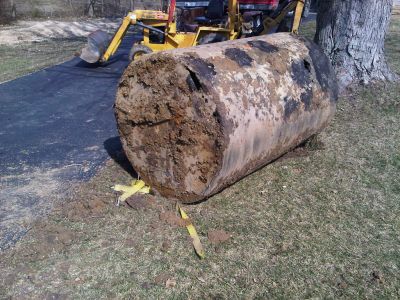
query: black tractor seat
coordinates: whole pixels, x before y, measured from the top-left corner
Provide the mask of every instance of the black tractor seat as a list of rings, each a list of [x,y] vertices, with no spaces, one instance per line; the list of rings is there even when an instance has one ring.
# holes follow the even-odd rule
[[[222,23],[224,20],[224,4],[223,0],[210,0],[206,11],[205,16],[203,16],[195,18],[195,20],[198,24],[203,25],[214,25]]]
[[[262,16],[262,11],[247,11],[242,13],[242,17],[244,22],[248,22],[252,21],[254,17],[258,16]]]

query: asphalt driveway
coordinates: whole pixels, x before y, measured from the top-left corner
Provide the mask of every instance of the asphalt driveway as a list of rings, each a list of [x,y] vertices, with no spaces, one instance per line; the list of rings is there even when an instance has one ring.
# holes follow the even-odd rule
[[[100,65],[89,65],[77,57],[69,61],[0,85],[0,250],[4,250],[13,244],[28,231],[33,221],[49,212],[54,202],[63,197],[72,183],[77,181],[88,180],[112,153],[120,148],[113,111],[116,88],[120,77],[128,62],[127,55],[135,37],[129,34],[114,57],[108,63]]]

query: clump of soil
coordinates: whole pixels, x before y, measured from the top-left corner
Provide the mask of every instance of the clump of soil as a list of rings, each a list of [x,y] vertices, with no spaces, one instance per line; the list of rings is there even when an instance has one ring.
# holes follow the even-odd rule
[[[162,221],[172,226],[179,227],[185,227],[192,222],[188,219],[185,220],[178,216],[175,212],[171,211],[160,212],[159,219]]]
[[[210,243],[215,245],[228,241],[231,237],[231,235],[224,230],[209,230],[208,233],[208,239],[210,242]]]
[[[382,273],[380,271],[376,271],[376,270],[371,273],[371,278],[370,282],[373,283],[377,283],[382,284],[384,283],[384,279]]]
[[[55,224],[54,223],[50,224],[45,222],[41,222],[36,224],[32,230],[32,234],[35,235],[36,242],[26,247],[24,255],[28,260],[43,259],[49,256],[54,251],[58,252],[63,251],[72,244],[76,238],[76,233],[69,229],[61,225]]]
[[[308,139],[301,145],[309,151],[325,150],[325,145],[318,135],[314,135]]]
[[[171,275],[167,273],[161,273],[154,278],[154,282],[157,286],[158,285],[164,286],[166,284],[167,280],[171,278]]]
[[[168,252],[171,247],[172,244],[170,240],[164,240],[161,246],[161,250],[164,252]]]
[[[91,216],[98,216],[102,215],[109,205],[109,203],[107,203],[101,199],[97,198],[89,199],[84,200],[80,199],[67,204],[66,204],[62,210],[62,214],[66,217],[71,220],[81,220],[86,217]]]
[[[136,210],[145,210],[154,208],[156,206],[156,202],[154,198],[155,197],[151,195],[135,194],[129,198],[124,202],[128,205],[127,206]]]

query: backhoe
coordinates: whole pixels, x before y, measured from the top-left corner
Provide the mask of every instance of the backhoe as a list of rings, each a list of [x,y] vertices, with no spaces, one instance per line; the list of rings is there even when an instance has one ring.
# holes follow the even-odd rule
[[[276,3],[276,9],[266,16],[262,11],[240,10],[238,0],[229,0],[226,13],[223,0],[210,0],[205,15],[195,19],[195,24],[185,24],[185,30],[177,30],[179,19],[176,13],[176,0],[171,0],[167,12],[151,10],[136,10],[129,12],[123,20],[119,28],[111,39],[106,32],[99,30],[92,33],[88,36],[88,45],[82,50],[80,58],[89,63],[106,62],[116,52],[128,30],[132,26],[141,27],[143,31],[143,40],[133,45],[128,58],[133,61],[137,56],[152,52],[178,48],[182,48],[211,43],[265,34],[270,32],[277,28],[281,31],[289,31],[297,33],[301,20],[304,4],[304,0],[287,0],[279,2],[278,0],[267,0]],[[279,28],[290,13],[292,13],[290,28]]]

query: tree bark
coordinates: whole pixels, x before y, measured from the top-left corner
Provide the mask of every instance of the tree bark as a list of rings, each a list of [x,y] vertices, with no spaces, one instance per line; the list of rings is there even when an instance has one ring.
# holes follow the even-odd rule
[[[10,0],[0,0],[0,24],[10,22],[12,18],[11,13],[12,15],[12,4]]]
[[[315,38],[315,42],[321,46],[330,59],[337,75],[341,90],[352,83],[359,83],[366,84],[371,81],[380,80],[385,80],[394,81],[399,77],[391,71],[384,56],[384,42],[390,19],[393,4],[393,0],[320,0],[318,4],[317,27]]]
[[[10,15],[13,20],[15,20],[17,15],[16,6],[15,2],[13,1],[15,0],[10,0],[11,11]]]
[[[85,11],[85,15],[90,16],[88,17],[93,17],[95,12],[95,6],[96,0],[88,0],[88,4],[86,9]]]

